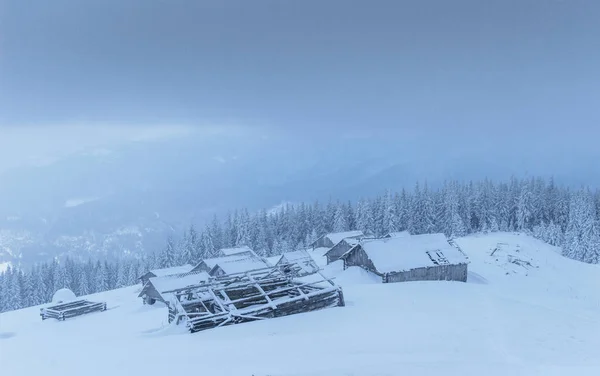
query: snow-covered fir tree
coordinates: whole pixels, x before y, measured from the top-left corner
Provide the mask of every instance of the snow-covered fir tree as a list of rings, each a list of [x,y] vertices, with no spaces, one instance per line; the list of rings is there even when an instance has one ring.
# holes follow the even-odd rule
[[[176,262],[176,249],[175,242],[172,236],[169,236],[167,240],[166,246],[165,246],[160,254],[159,259],[159,268],[166,268],[175,266]]]

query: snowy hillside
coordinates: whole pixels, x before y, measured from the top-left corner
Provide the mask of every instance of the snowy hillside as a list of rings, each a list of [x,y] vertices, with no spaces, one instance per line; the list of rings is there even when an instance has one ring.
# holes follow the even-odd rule
[[[456,241],[470,258],[469,283],[447,282],[425,282],[380,284],[378,278],[356,267],[343,271],[339,261],[324,268],[344,289],[346,306],[276,319],[230,326],[192,334],[168,326],[165,306],[144,306],[136,296],[140,285],[90,296],[90,300],[106,300],[109,310],[59,322],[39,319],[39,306],[0,315],[0,370],[7,375],[152,375],[198,374],[255,376],[428,375],[600,375],[600,266],[580,263],[562,257],[558,249],[525,235],[502,233],[462,237]],[[30,357],[35,348],[35,361]]]

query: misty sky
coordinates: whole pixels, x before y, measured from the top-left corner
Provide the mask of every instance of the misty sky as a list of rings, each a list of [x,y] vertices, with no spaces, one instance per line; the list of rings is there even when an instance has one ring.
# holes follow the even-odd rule
[[[0,124],[4,127],[119,124],[131,127],[154,125],[162,127],[226,124],[249,127],[279,127],[306,134],[331,130],[362,136],[400,129],[404,134],[443,138],[455,145],[466,139],[486,140],[504,133],[506,140],[526,137],[533,141],[532,149],[562,143],[594,151],[600,130],[600,2],[543,0],[447,1],[333,1],[115,0],[3,0],[0,4]],[[105,132],[96,132],[82,138],[96,141]],[[52,132],[56,139],[65,140],[69,133]],[[131,138],[131,132],[112,132],[120,137]],[[38,133],[30,129],[28,136],[34,139]],[[55,142],[42,137],[41,145]]]

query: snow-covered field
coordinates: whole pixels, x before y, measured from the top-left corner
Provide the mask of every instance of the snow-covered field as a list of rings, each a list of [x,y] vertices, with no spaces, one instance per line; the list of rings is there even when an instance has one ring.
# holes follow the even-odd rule
[[[580,263],[561,257],[557,249],[525,235],[499,233],[466,237],[456,241],[470,258],[469,283],[447,282],[425,282],[380,284],[378,278],[355,267],[344,272],[338,262],[325,268],[325,274],[330,274],[343,287],[347,306],[287,317],[220,328],[192,334],[167,326],[166,307],[144,306],[136,296],[140,286],[111,291],[88,297],[92,300],[106,300],[109,310],[62,321],[40,319],[38,307],[0,314],[0,374],[13,376],[38,375],[50,376],[59,375],[177,375],[181,374],[258,376],[425,375],[503,375],[600,375],[600,266]]]

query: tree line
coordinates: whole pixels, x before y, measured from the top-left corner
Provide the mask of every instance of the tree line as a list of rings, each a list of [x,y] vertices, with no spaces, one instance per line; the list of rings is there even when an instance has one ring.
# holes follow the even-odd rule
[[[553,245],[562,247],[565,256],[588,263],[600,263],[600,191],[583,188],[574,190],[555,184],[553,179],[514,177],[504,182],[494,182],[487,179],[475,182],[446,181],[441,188],[432,189],[425,183],[416,183],[412,190],[388,191],[381,195],[352,202],[335,201],[291,204],[269,211],[264,209],[252,214],[246,209],[232,211],[222,219],[215,217],[199,231],[192,225],[179,237],[169,236],[165,246],[159,251],[113,262],[64,260],[45,263],[26,271],[10,268],[0,275],[0,312],[48,302],[55,290],[64,287],[71,288],[78,296],[136,284],[138,276],[147,270],[198,262],[202,259],[215,256],[220,248],[248,246],[262,256],[268,257],[307,247],[323,233],[359,230],[378,236],[393,232],[406,230],[413,234],[442,232],[452,238],[479,232],[512,231],[526,232]]]

